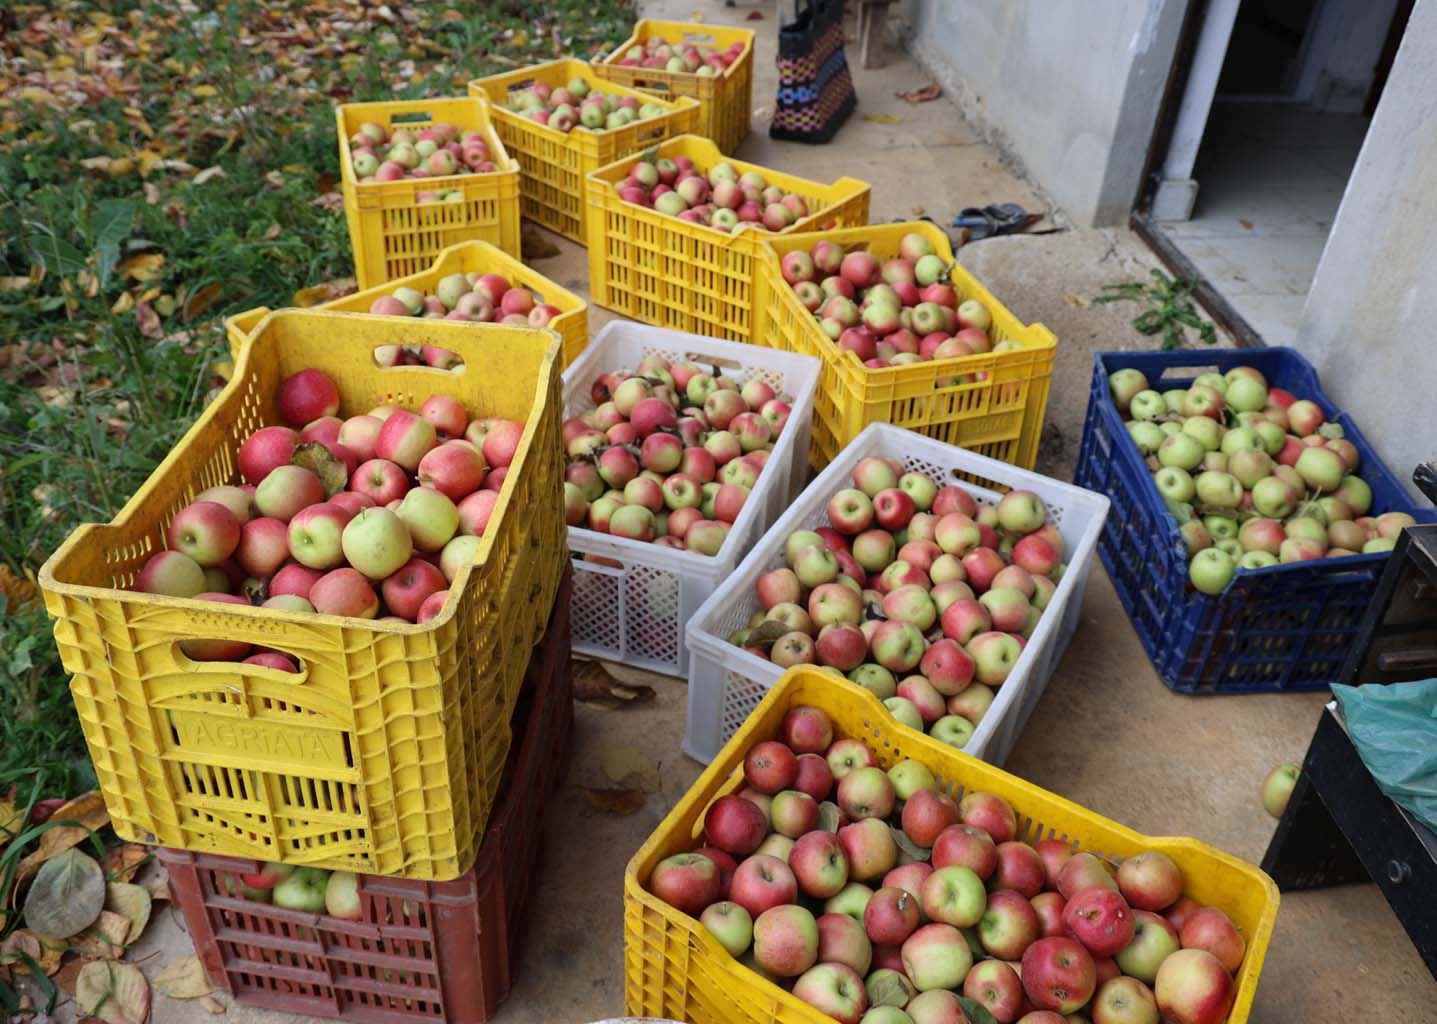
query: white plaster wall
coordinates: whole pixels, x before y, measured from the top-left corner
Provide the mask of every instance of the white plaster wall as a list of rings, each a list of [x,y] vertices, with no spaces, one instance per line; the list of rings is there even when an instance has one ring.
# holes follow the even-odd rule
[[[1432,240],[1437,228],[1437,0],[1418,0],[1336,217],[1299,324],[1297,348],[1314,363],[1330,396],[1353,417],[1384,460],[1416,497],[1410,478],[1415,463],[1437,457],[1437,244]]]
[[[1134,201],[1188,0],[908,0],[905,10],[911,50],[955,93],[965,113],[1008,151],[1078,224],[1103,225],[1125,223]]]

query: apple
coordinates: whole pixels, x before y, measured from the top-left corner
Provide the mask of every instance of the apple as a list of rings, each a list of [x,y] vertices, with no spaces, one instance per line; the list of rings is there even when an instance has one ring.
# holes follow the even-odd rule
[[[794,904],[769,908],[752,921],[754,958],[760,967],[771,975],[782,978],[796,977],[810,968],[817,959],[819,947],[819,934],[816,921],[807,909]]]
[[[1245,951],[1245,940],[1224,911],[1214,907],[1204,907],[1194,912],[1183,922],[1179,935],[1182,947],[1186,949],[1202,949],[1213,955],[1229,973],[1235,973],[1240,965]]]
[[[983,949],[988,955],[1005,960],[1017,960],[1032,943],[1040,937],[1041,927],[1036,911],[1027,898],[1011,890],[997,890],[989,894],[985,910],[977,926],[979,938]]]
[[[697,915],[718,899],[720,883],[719,868],[712,859],[693,852],[673,855],[659,862],[650,875],[649,889],[666,903],[691,916]]]
[[[796,902],[798,893],[797,882],[788,864],[777,856],[756,852],[738,864],[730,885],[729,898],[744,907],[756,919],[767,909]]]
[[[826,713],[815,707],[799,706],[789,710],[785,715],[781,731],[784,743],[796,754],[820,754],[825,752],[832,743],[833,733],[832,721]]]
[[[358,876],[353,873],[344,871],[334,871],[329,874],[324,893],[325,909],[328,914],[339,919],[355,921],[363,919],[363,909],[358,887]]]
[[[1022,653],[1022,646],[1010,633],[990,631],[974,636],[965,648],[975,664],[975,678],[985,685],[997,686],[1005,681]]]
[[[901,956],[905,973],[919,991],[954,989],[960,987],[974,962],[966,940],[956,927],[943,923],[931,923],[918,928],[902,943]]]
[[[1182,894],[1183,881],[1180,869],[1167,855],[1159,851],[1149,850],[1128,858],[1119,865],[1116,878],[1120,892],[1133,908],[1148,911],[1159,911],[1173,904]]]
[[[1097,886],[1106,887],[1118,893],[1118,884],[1105,864],[1091,853],[1081,852],[1072,855],[1058,872],[1056,883],[1058,891],[1066,899],[1072,899],[1077,892]]]
[[[1154,995],[1147,985],[1135,978],[1125,977],[1115,977],[1102,982],[1090,1005],[1093,1024],[1159,1024],[1159,1013]]]
[[[841,827],[837,835],[849,864],[850,879],[861,882],[881,877],[895,866],[898,854],[898,848],[888,825],[881,818],[867,818]]]
[[[746,909],[730,901],[722,901],[708,905],[700,914],[700,922],[730,955],[736,957],[741,956],[749,947],[752,941],[754,921]]]
[[[249,436],[242,444],[236,458],[242,476],[247,483],[257,486],[277,467],[290,464],[294,449],[299,442],[299,434],[289,427],[270,426],[261,428]]]
[[[867,1008],[867,997],[862,978],[848,966],[834,963],[823,963],[812,967],[797,979],[792,990],[793,995],[843,1024],[857,1024]]]
[[[1067,937],[1046,937],[1033,942],[1022,952],[1021,975],[1024,991],[1034,1006],[1060,1014],[1072,1014],[1090,1000],[1097,987],[1097,975],[1093,957],[1079,942]]]
[[[1189,578],[1195,588],[1204,594],[1217,595],[1223,591],[1236,571],[1236,563],[1233,557],[1219,547],[1212,547],[1196,552],[1189,567]]]
[[[770,810],[771,823],[774,831],[789,838],[796,839],[816,828],[819,822],[819,809],[817,801],[809,794],[792,790],[784,790],[774,796]]]
[[[204,569],[190,555],[174,550],[163,550],[150,557],[136,578],[134,588],[140,592],[178,597],[194,597],[206,590]],[[283,523],[280,527],[278,542],[281,546],[286,546],[283,533]],[[244,533],[242,528],[239,550],[244,551]],[[259,520],[254,522],[273,523],[277,520]],[[260,575],[247,568],[252,575]],[[246,528],[252,524],[246,523]]]
[[[1119,411],[1126,413],[1130,407],[1133,397],[1141,392],[1149,390],[1149,384],[1144,374],[1137,369],[1125,368],[1109,374],[1108,383],[1112,398]]]
[[[917,928],[922,916],[922,911],[918,900],[906,889],[886,886],[877,890],[869,900],[864,911],[863,926],[868,937],[874,944],[895,945],[903,943]]]
[[[1277,766],[1271,770],[1264,780],[1261,792],[1263,807],[1275,818],[1282,818],[1295,785],[1300,775],[1300,768],[1295,764],[1288,763]]]
[[[329,873],[323,869],[300,867],[276,884],[272,892],[272,899],[275,905],[284,909],[316,914],[324,913],[326,909],[325,899]]]
[[[1045,884],[1046,872],[1044,862],[1034,848],[1023,842],[1009,841],[997,845],[996,850],[998,861],[992,883],[995,888],[1015,890],[1030,898],[1038,894]]]
[[[787,861],[800,889],[805,895],[818,899],[827,899],[840,893],[848,881],[848,864],[842,847],[835,834],[822,830],[813,830],[798,837]]]
[[[1235,991],[1232,979],[1221,963],[1208,952],[1198,949],[1182,949],[1170,956],[1160,965],[1153,989],[1161,1019],[1170,1024],[1219,1024],[1226,1019],[1234,999]]]
[[[317,369],[305,369],[287,377],[280,383],[277,398],[277,405],[281,418],[292,427],[300,427],[322,417],[333,416],[339,409],[339,396],[337,386],[327,374]]]
[[[838,913],[848,916],[861,925],[864,911],[874,891],[869,887],[857,882],[850,882],[837,894],[826,901],[823,908],[825,913]]]
[[[234,553],[240,542],[242,526],[239,520],[227,505],[209,501],[195,501],[176,514],[167,531],[167,539],[169,547],[186,555],[202,568],[218,566]]]
[[[971,868],[957,864],[948,864],[933,871],[924,882],[920,894],[922,909],[930,920],[962,928],[978,924],[986,910],[987,896],[982,879]]]
[[[958,808],[952,799],[935,788],[924,788],[911,793],[902,806],[901,817],[903,831],[915,844],[929,849],[944,830],[959,823]]]
[[[1163,960],[1181,947],[1178,933],[1166,919],[1150,911],[1133,911],[1134,923],[1133,939],[1122,949],[1113,954],[1115,961],[1124,974],[1137,978],[1150,985],[1155,980],[1158,969]]]
[[[839,963],[847,966],[861,976],[866,975],[872,963],[873,947],[863,925],[848,914],[834,912],[824,914],[817,919],[818,939],[818,961],[828,963]]]
[[[965,1012],[958,996],[951,991],[940,989],[933,989],[914,996],[904,1009],[914,1024],[968,1024],[971,1019]]]
[[[841,810],[852,820],[871,818],[885,818],[892,812],[895,802],[895,795],[892,782],[884,771],[876,767],[859,767],[838,780],[837,791],[837,802]]]
[[[727,853],[737,856],[745,856],[757,849],[768,831],[768,822],[764,812],[753,803],[738,796],[728,795],[718,799],[707,810],[704,821],[705,832],[711,844]]]
[[[826,758],[834,780],[840,780],[852,771],[864,767],[876,765],[873,753],[862,741],[850,738],[838,739],[829,747]]]
[[[379,600],[368,580],[358,570],[348,567],[341,567],[328,572],[313,583],[307,596],[317,612],[350,617],[372,619],[378,615]]]

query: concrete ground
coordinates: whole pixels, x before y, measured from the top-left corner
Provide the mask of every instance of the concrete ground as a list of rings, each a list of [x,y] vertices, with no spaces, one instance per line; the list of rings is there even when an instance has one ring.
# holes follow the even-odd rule
[[[1260,860],[1275,825],[1258,800],[1261,779],[1276,763],[1301,760],[1325,698],[1315,694],[1193,699],[1172,694],[1157,679],[1100,565],[1092,572],[1080,628],[1007,764],[1010,771],[1149,835],[1193,835],[1251,861]],[[653,703],[618,710],[579,704],[570,780],[545,810],[545,839],[527,944],[517,962],[517,983],[494,1021],[503,1024],[594,1021],[623,1013],[622,877],[627,860],[697,776],[701,767],[679,753],[685,714],[685,682],[616,669],[657,689]],[[831,145],[816,147],[771,142],[763,129],[773,94],[777,15],[773,1],[727,9],[715,0],[658,0],[645,6],[646,15],[744,24],[758,30],[754,129],[737,156],[827,181],[846,173],[873,183],[873,221],[905,219],[924,212],[943,222],[962,207],[1009,200],[1044,211],[1043,198],[969,129],[946,99],[913,106],[892,94],[928,83],[925,71],[891,47],[881,70],[853,70],[861,105]],[[1412,1022],[1437,1020],[1434,983],[1374,885],[1284,896],[1251,1019],[1268,1024],[1357,1019]],[[1040,470],[1071,480],[1094,351],[1148,346],[1128,324],[1136,308],[1085,304],[1105,283],[1142,278],[1157,262],[1127,230],[1067,230],[1053,234],[995,239],[969,245],[960,256],[1023,321],[1044,321],[1061,339]],[[659,789],[630,817],[596,811],[579,787],[609,785],[600,768],[601,750],[611,744],[631,744],[645,750],[658,769]],[[136,956],[161,964],[189,950],[177,913],[158,914]],[[559,255],[536,263],[545,274],[581,292],[587,277],[583,250],[561,241]],[[210,1016],[199,1004],[155,996],[155,1024],[196,1024]],[[292,1018],[230,1005],[227,1019],[236,1024],[279,1024]],[[603,310],[591,309],[592,330],[613,318]],[[763,20],[741,20],[754,9]]]

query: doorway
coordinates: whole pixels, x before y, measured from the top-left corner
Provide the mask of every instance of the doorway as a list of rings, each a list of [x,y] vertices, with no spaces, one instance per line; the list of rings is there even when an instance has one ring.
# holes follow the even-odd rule
[[[1233,333],[1250,343],[1293,345],[1311,283],[1414,0],[1209,0],[1200,25],[1165,157],[1148,198],[1142,230],[1181,275],[1200,278],[1199,294]]]

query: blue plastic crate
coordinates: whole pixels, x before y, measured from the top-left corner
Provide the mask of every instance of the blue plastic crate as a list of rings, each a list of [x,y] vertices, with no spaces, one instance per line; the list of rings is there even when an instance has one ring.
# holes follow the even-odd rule
[[[1142,371],[1156,390],[1187,387],[1199,373],[1248,365],[1264,373],[1269,385],[1317,402],[1330,421],[1340,424],[1362,457],[1358,474],[1373,490],[1372,516],[1388,511],[1407,511],[1422,522],[1437,522],[1437,511],[1418,507],[1350,420],[1322,394],[1315,369],[1294,350],[1276,347],[1257,350],[1097,353],[1075,484],[1107,495],[1112,503],[1098,551],[1120,598],[1161,679],[1173,690],[1193,694],[1274,692],[1325,689],[1343,667],[1386,561],[1385,552],[1238,571],[1223,593],[1213,596],[1200,593],[1188,581],[1186,547],[1111,397],[1106,379],[1115,370],[1133,368]]]

